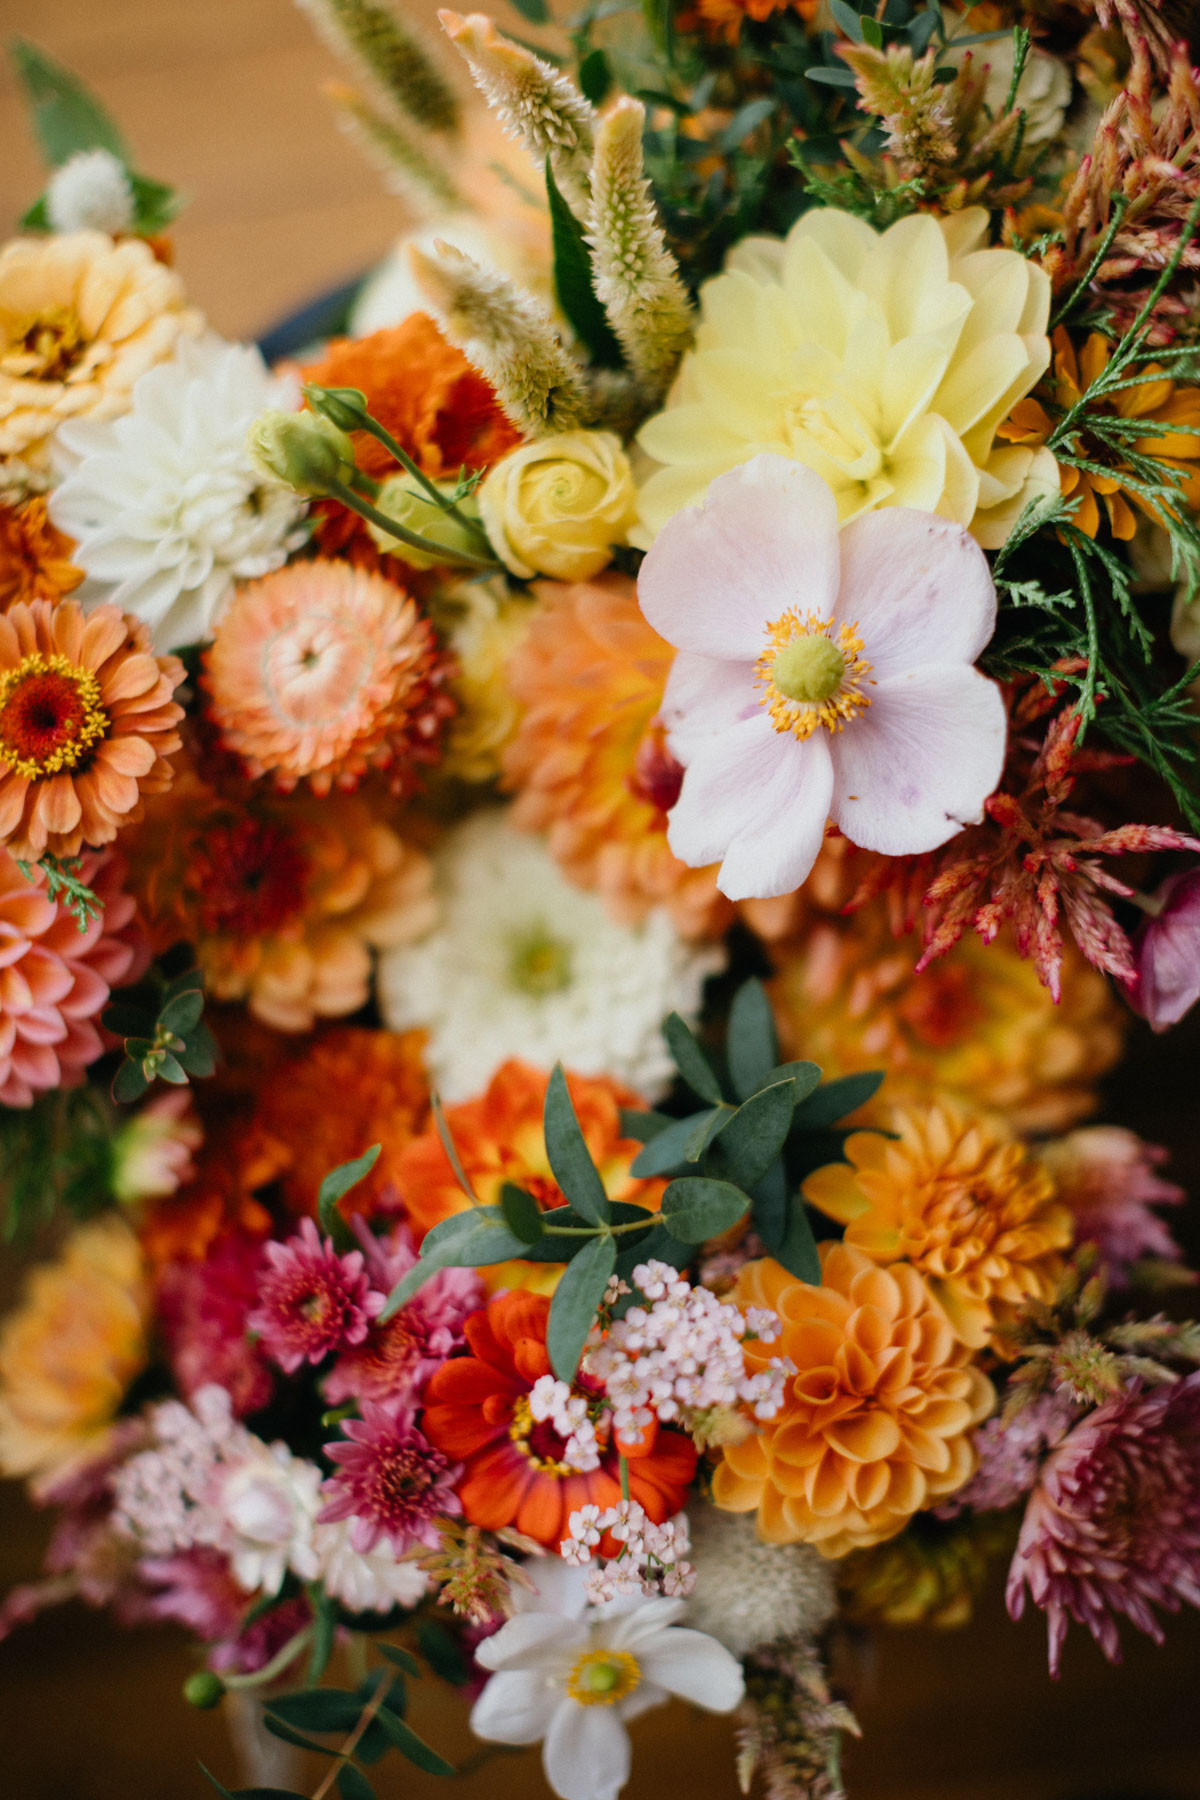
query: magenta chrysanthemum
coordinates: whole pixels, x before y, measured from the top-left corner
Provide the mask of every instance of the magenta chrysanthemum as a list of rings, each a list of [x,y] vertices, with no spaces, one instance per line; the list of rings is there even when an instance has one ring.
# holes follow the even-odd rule
[[[1111,1662],[1119,1662],[1118,1614],[1160,1643],[1164,1636],[1154,1606],[1177,1612],[1183,1599],[1200,1608],[1200,1371],[1180,1381],[1146,1391],[1137,1385],[1083,1419],[1049,1456],[1029,1500],[1008,1580],[1008,1608],[1014,1620],[1024,1611],[1026,1590],[1048,1617],[1050,1670],[1056,1676],[1070,1618],[1087,1627]]]
[[[385,1296],[371,1288],[360,1250],[338,1255],[330,1239],[322,1239],[311,1219],[302,1219],[298,1233],[284,1243],[271,1242],[265,1247],[268,1267],[260,1283],[260,1306],[248,1317],[248,1328],[259,1334],[264,1352],[286,1372],[293,1373],[303,1362],[318,1363],[330,1354],[365,1341],[372,1319],[384,1308]]]
[[[269,1402],[274,1382],[259,1345],[252,1343],[247,1330],[249,1316],[260,1296],[259,1273],[261,1242],[247,1234],[235,1232],[227,1234],[205,1259],[170,1262],[160,1274],[157,1297],[167,1359],[185,1397],[190,1401],[203,1386],[215,1382],[229,1393],[235,1418],[256,1412]]]
[[[389,1409],[364,1399],[362,1420],[348,1420],[342,1428],[348,1441],[325,1445],[325,1453],[340,1468],[324,1487],[329,1500],[318,1521],[323,1523],[349,1519],[352,1547],[367,1554],[382,1537],[399,1556],[418,1543],[435,1549],[440,1543],[437,1519],[462,1512],[454,1484],[462,1470],[435,1449],[416,1427],[411,1408]]]

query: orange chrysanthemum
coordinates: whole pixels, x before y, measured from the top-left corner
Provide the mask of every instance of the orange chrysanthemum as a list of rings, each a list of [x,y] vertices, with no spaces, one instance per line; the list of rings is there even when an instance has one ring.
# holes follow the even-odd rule
[[[920,1272],[961,1340],[973,1349],[982,1349],[1028,1299],[1051,1297],[1073,1237],[1072,1213],[1059,1199],[1047,1169],[1001,1126],[968,1120],[951,1108],[935,1105],[919,1110],[898,1110],[891,1120],[892,1139],[877,1132],[855,1133],[844,1146],[848,1163],[832,1164],[811,1174],[803,1186],[808,1200],[846,1227],[845,1240],[883,1266],[906,1261]]]
[[[0,840],[17,859],[38,862],[45,853],[74,857],[85,845],[102,846],[139,815],[142,796],[160,793],[170,786],[173,771],[167,759],[181,744],[176,728],[184,713],[171,696],[184,677],[183,665],[174,656],[154,657],[147,627],[111,604],[98,607],[85,618],[75,601],[16,603],[0,620]]]
[[[535,1423],[527,1396],[540,1377],[553,1374],[545,1342],[550,1302],[543,1296],[513,1290],[496,1296],[464,1322],[469,1355],[453,1357],[436,1370],[427,1388],[422,1428],[431,1444],[465,1466],[458,1490],[466,1520],[491,1531],[511,1526],[549,1548],[566,1538],[570,1514],[588,1503],[607,1508],[621,1499],[617,1443],[610,1439],[603,1447],[600,1467],[588,1474],[575,1473],[562,1462],[564,1443],[550,1422]],[[679,1511],[695,1470],[697,1453],[689,1436],[654,1423],[640,1443],[620,1446],[628,1460],[630,1497],[657,1523]],[[597,1399],[583,1376],[572,1391]]]
[[[74,542],[49,522],[45,498],[34,497],[15,505],[0,502],[0,611],[15,603],[39,600],[53,603],[75,589],[84,578],[84,572],[71,561]]]
[[[502,1065],[481,1097],[446,1109],[446,1123],[464,1171],[482,1204],[498,1204],[502,1185],[510,1182],[530,1192],[544,1210],[566,1204],[546,1155],[542,1122],[548,1075],[515,1059]],[[660,1180],[641,1180],[630,1175],[630,1166],[642,1146],[620,1132],[620,1107],[640,1105],[636,1097],[611,1080],[568,1075],[568,1087],[585,1140],[611,1199],[657,1209],[665,1184]],[[431,1127],[402,1150],[395,1164],[395,1179],[418,1242],[433,1225],[470,1204],[456,1178],[437,1131]],[[490,1266],[479,1272],[490,1288],[552,1286],[561,1271],[553,1264],[514,1262]]]
[[[924,1103],[933,1089],[956,1098],[971,1108],[1003,1112],[1018,1131],[1051,1131],[1065,1128],[1090,1112],[1095,1104],[1094,1083],[1118,1060],[1123,1038],[1123,1017],[1103,978],[1070,949],[1064,965],[1063,998],[1057,1006],[1042,985],[1033,964],[1021,958],[1004,935],[986,947],[974,936],[966,936],[944,957],[918,976],[912,971],[916,953],[912,939],[895,938],[889,929],[885,902],[874,901],[846,919],[816,921],[801,943],[780,951],[772,994],[786,1055],[812,1057],[830,1076],[871,1069],[885,1070],[888,1101]]]
[[[437,759],[444,726],[455,705],[444,686],[447,670],[432,628],[405,591],[383,576],[344,563],[319,560],[292,564],[240,588],[219,622],[205,660],[204,684],[210,697],[210,715],[226,748],[238,755],[252,776],[271,775],[280,791],[289,792],[303,779],[319,794],[327,794],[334,783],[349,791],[371,769],[391,770],[394,788],[412,788],[417,767]]]
[[[895,1537],[914,1514],[952,1493],[972,1475],[976,1459],[969,1433],[992,1410],[994,1392],[932,1297],[922,1275],[905,1263],[881,1269],[860,1249],[842,1243],[821,1245],[822,1284],[806,1285],[770,1259],[745,1264],[731,1298],[741,1304],[772,1308],[783,1324],[775,1343],[746,1342],[747,1367],[765,1367],[773,1354],[789,1358],[797,1371],[788,1379],[782,1410],[744,1441],[726,1446],[712,1486],[717,1506],[733,1512],[757,1511],[758,1534],[769,1543],[810,1542],[829,1559]]]
[[[512,817],[519,828],[548,833],[548,846],[566,876],[580,887],[598,890],[615,918],[636,924],[652,906],[664,905],[684,935],[719,934],[732,918],[732,905],[716,891],[715,867],[696,871],[679,862],[666,844],[667,811],[677,798],[683,771],[667,751],[657,716],[675,651],[650,628],[639,608],[634,583],[617,576],[589,583],[539,583],[540,610],[509,665],[509,683],[524,712],[503,759],[506,786],[517,794]]]

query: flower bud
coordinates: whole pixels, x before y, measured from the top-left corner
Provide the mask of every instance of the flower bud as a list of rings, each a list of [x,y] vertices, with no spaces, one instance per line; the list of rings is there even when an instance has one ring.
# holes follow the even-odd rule
[[[479,515],[473,499],[468,497],[458,503],[457,510],[463,517],[456,517],[441,508],[425,495],[410,475],[401,472],[384,482],[374,503],[376,510],[445,550],[447,558],[415,549],[372,523],[367,526],[370,534],[380,551],[394,554],[415,569],[435,568],[460,553],[476,556],[487,554],[487,546],[481,528],[472,522]],[[454,484],[437,484],[440,491],[450,495],[454,490]]]
[[[344,433],[364,429],[370,416],[365,394],[360,390],[350,387],[324,387],[317,384],[306,384],[303,392],[313,412],[323,417]]]
[[[186,1680],[183,1687],[183,1695],[186,1702],[193,1707],[202,1710],[210,1710],[218,1706],[226,1691],[225,1683],[211,1670],[203,1670],[195,1673]]]
[[[479,506],[492,547],[512,573],[525,579],[539,573],[567,581],[588,579],[610,563],[613,546],[624,542],[635,516],[636,496],[629,463],[618,437],[607,431],[565,431],[517,448],[494,465],[479,487]]]
[[[343,485],[355,474],[355,455],[349,436],[326,418],[310,412],[290,412],[272,409],[264,412],[251,429],[247,439],[247,452],[256,466],[272,479],[282,482],[304,495],[319,496],[329,493],[336,485]]]
[[[1200,997],[1200,866],[1168,878],[1154,897],[1159,910],[1141,925],[1134,941],[1135,978],[1127,987],[1127,996],[1134,1011],[1143,1016],[1157,1033],[1178,1022]]]

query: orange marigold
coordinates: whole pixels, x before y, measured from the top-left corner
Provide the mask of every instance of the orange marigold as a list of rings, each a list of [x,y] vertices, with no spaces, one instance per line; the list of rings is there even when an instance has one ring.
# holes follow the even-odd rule
[[[675,651],[650,628],[638,605],[634,583],[616,576],[572,585],[539,583],[540,610],[509,664],[508,679],[524,713],[502,759],[506,786],[517,794],[512,821],[523,829],[548,832],[548,847],[568,878],[582,888],[598,890],[614,918],[638,923],[652,906],[664,905],[684,935],[719,934],[732,918],[733,906],[716,891],[715,866],[695,871],[678,861],[666,844],[667,811],[677,798],[683,771],[667,750],[657,716]]]
[[[769,1543],[810,1542],[829,1559],[895,1537],[913,1515],[961,1487],[975,1469],[971,1430],[993,1409],[994,1391],[953,1331],[918,1272],[904,1263],[881,1269],[862,1251],[844,1243],[821,1245],[822,1284],[806,1285],[770,1259],[745,1264],[731,1297],[741,1305],[772,1308],[783,1326],[775,1343],[746,1342],[746,1366],[756,1371],[776,1355],[789,1357],[797,1372],[788,1378],[782,1410],[741,1443],[727,1445],[713,1478],[714,1500],[724,1511],[757,1512],[759,1535]]]
[[[845,1142],[846,1163],[832,1164],[810,1175],[803,1187],[809,1201],[846,1227],[845,1240],[882,1265],[908,1262],[921,1273],[962,1342],[979,1350],[1013,1317],[1024,1300],[1051,1298],[1073,1237],[1072,1212],[1059,1200],[1048,1169],[1001,1125],[969,1120],[952,1108],[934,1105],[921,1109],[899,1109],[890,1121],[894,1139],[875,1132],[856,1133]]]
[[[112,605],[99,606],[86,617],[74,601],[15,603],[0,620],[0,839],[15,858],[37,863],[45,854],[74,857],[85,844],[98,847],[111,841],[122,827],[139,817],[142,796],[161,793],[171,785],[172,771],[168,758],[181,744],[176,728],[184,713],[171,696],[184,677],[183,665],[173,656],[155,657],[146,625]]]
[[[74,590],[84,578],[84,571],[72,563],[73,541],[49,522],[46,499],[36,496],[16,505],[0,502],[0,608],[5,610],[14,603],[41,600],[52,603]]]

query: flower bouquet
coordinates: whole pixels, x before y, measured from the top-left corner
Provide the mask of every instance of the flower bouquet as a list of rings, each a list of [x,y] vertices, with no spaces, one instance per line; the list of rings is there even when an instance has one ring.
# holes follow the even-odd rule
[[[195,1632],[194,1706],[255,1701],[274,1740],[330,1758],[318,1794],[369,1800],[382,1757],[454,1772],[405,1719],[405,1681],[425,1671],[458,1685],[485,1745],[537,1745],[560,1800],[613,1800],[630,1773],[629,1721],[672,1695],[731,1718],[740,1780],[777,1800],[841,1796],[841,1739],[859,1728],[828,1661],[847,1625],[961,1623],[993,1562],[1007,1560],[1009,1610],[1042,1609],[1056,1672],[1072,1620],[1116,1659],[1119,1623],[1160,1638],[1160,1613],[1200,1602],[1200,1327],[1181,1315],[1190,1275],[1160,1210],[1182,1200],[1157,1148],[1091,1116],[1134,1013],[1165,1030],[1200,997],[1200,718],[1200,86],[1183,10],[1147,0],[849,4],[849,0],[593,0],[569,20],[519,0],[534,46],[479,16],[439,15],[488,107],[469,118],[439,49],[376,0],[301,0],[359,81],[332,91],[340,116],[408,200],[414,226],[331,330],[272,359],[206,330],[171,263],[172,192],[138,171],[119,130],[74,77],[25,43],[14,52],[52,175],[0,260],[0,1158],[8,1235],[53,1233],[0,1337],[0,1465],[56,1516],[45,1573],[3,1600],[3,1630],[66,1597]]]

